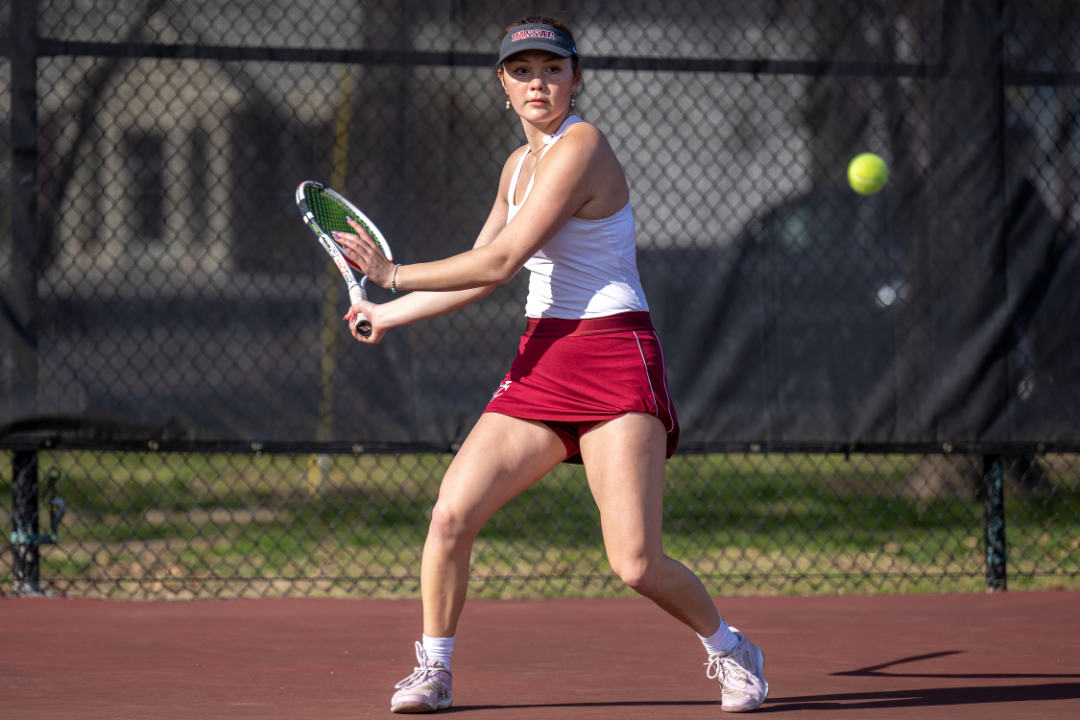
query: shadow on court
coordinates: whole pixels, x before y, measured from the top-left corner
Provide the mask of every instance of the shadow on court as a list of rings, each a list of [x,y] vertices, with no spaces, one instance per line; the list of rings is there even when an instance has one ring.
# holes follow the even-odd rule
[[[1080,701],[1080,683],[1061,683],[999,687],[971,686],[902,691],[837,694],[815,696],[770,698],[755,714],[800,711],[862,711],[887,708],[916,708],[1042,701]],[[691,713],[674,712],[678,708],[716,710],[716,700],[701,701],[553,703],[537,705],[456,706],[447,713],[454,714],[484,711],[513,711],[533,709],[562,710],[565,717],[576,717],[575,711],[583,709],[608,709],[612,718],[627,717],[622,711],[627,708],[650,709],[653,717],[692,717]],[[983,710],[973,708],[947,717],[982,717]],[[1016,708],[1019,717],[1028,717],[1022,710]],[[1078,706],[1072,705],[1074,713]]]
[[[421,609],[416,601],[295,599],[146,603],[65,599],[0,599],[0,689],[5,717],[93,720],[100,718],[181,719],[387,718],[392,685],[412,670]],[[1072,720],[1080,716],[1080,592],[1012,592],[999,594],[717,599],[722,614],[764,648],[771,696],[758,713],[785,713],[784,718],[910,719],[913,709],[919,718],[962,719],[1009,717]],[[454,716],[503,719],[682,718],[720,717],[718,688],[704,677],[704,653],[696,637],[642,598],[622,598],[602,600],[470,601],[462,618],[454,661]]]
[[[1080,672],[1057,674],[1011,672],[1013,673],[952,674],[936,673],[932,674],[920,673],[885,671],[884,668],[893,668],[897,666],[952,655],[962,654],[962,651],[951,650],[910,657],[855,670],[831,673],[835,676],[905,677],[961,678],[996,679],[1045,678],[1080,678]]]
[[[1080,699],[1080,682],[1021,685],[991,686],[963,686],[906,690],[776,698],[758,711],[777,712],[808,710],[858,710],[862,711],[883,708],[918,708],[1054,701],[1072,701],[1071,712],[1075,714],[1080,707],[1075,702]],[[967,714],[952,714],[947,717],[998,717],[985,714],[985,708],[973,707],[962,711]],[[1037,713],[1028,715],[1023,706],[1013,707],[1010,714],[1015,717],[1051,717]]]

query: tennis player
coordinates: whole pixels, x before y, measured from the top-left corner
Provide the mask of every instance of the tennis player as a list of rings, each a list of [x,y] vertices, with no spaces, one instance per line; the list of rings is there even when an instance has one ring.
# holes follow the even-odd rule
[[[429,712],[451,707],[451,660],[457,624],[466,599],[471,549],[477,533],[494,512],[563,461],[583,463],[600,518],[609,565],[622,580],[697,633],[706,649],[706,676],[720,682],[722,710],[735,712],[756,709],[767,697],[762,650],[722,619],[703,585],[688,568],[665,554],[660,543],[665,460],[674,452],[680,430],[666,383],[663,353],[652,324],[637,270],[634,220],[624,173],[601,131],[572,112],[583,77],[574,40],[564,23],[532,15],[512,24],[501,36],[496,73],[510,108],[519,116],[526,141],[505,163],[492,210],[472,249],[435,262],[400,265],[389,263],[359,227],[338,237],[348,254],[377,285],[410,293],[384,304],[360,303],[349,308],[347,324],[361,311],[373,323],[371,337],[357,340],[377,344],[389,329],[450,312],[482,298],[526,268],[531,274],[525,308],[527,323],[515,360],[445,474],[432,515],[422,560],[423,629],[414,672],[397,684],[390,706],[393,712]]]

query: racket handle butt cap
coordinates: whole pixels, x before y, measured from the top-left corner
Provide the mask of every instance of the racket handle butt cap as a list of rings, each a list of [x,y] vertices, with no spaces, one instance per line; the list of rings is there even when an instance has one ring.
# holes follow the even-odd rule
[[[354,328],[359,336],[363,337],[370,337],[372,330],[371,322],[362,315],[357,317],[354,326]]]

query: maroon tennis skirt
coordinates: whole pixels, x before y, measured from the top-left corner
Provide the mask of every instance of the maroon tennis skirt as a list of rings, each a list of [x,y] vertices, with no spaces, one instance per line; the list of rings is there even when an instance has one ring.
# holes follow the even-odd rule
[[[567,446],[568,462],[580,462],[579,437],[598,423],[632,412],[652,414],[660,419],[667,431],[667,456],[672,457],[678,443],[679,427],[673,403],[669,395],[662,349],[648,312],[630,312],[602,318],[577,320],[530,317],[510,370],[494,393],[485,410],[518,418],[542,421],[555,431]]]

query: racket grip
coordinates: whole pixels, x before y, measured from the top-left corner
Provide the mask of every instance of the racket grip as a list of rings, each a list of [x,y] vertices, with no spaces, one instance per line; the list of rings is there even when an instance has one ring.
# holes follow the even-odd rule
[[[370,320],[366,318],[363,314],[358,314],[355,319],[353,327],[358,335],[365,338],[370,337],[372,333],[372,326]],[[355,305],[366,299],[366,294],[364,287],[367,278],[363,277],[360,284],[352,286],[349,291],[351,304]]]

